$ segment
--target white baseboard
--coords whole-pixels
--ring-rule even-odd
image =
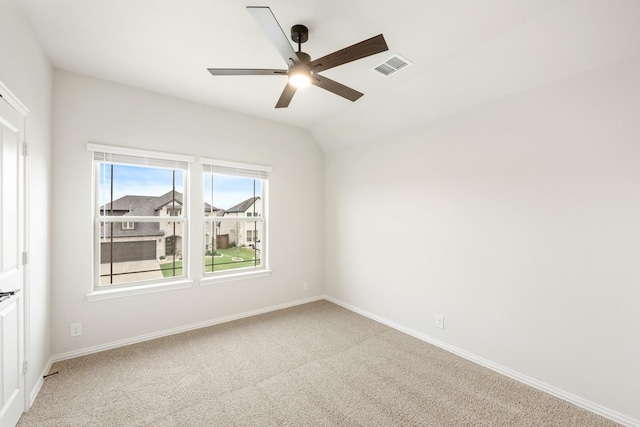
[[[444,342],[406,327],[327,295],[320,295],[312,297],[258,309],[171,329],[143,335],[51,356],[42,376],[47,374],[51,367],[52,363],[94,353],[197,329],[266,313],[320,300],[325,299],[347,309],[443,349],[506,376],[545,392],[626,426],[633,427],[640,427],[640,421],[597,404],[540,381],[448,344]],[[33,388],[31,394],[31,403],[32,405],[43,383],[42,377]]]
[[[129,345],[151,340],[167,336],[189,331],[245,318],[279,310],[324,299],[322,294],[317,296],[253,310],[232,315],[174,328],[143,335],[85,348],[64,353],[59,354],[52,356],[52,361],[56,362],[86,355]]]
[[[327,295],[323,298],[342,307],[400,331],[459,356],[506,376],[576,405],[580,407],[629,427],[640,427],[640,420],[637,420],[585,399],[535,379],[453,346],[427,335],[421,333],[359,308]]]
[[[31,389],[29,406],[25,411],[26,413],[30,409],[34,402],[44,382],[44,378],[50,370],[53,363],[53,358],[51,357],[48,361],[38,379],[38,380]]]

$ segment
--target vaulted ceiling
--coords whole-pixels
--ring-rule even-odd
[[[322,0],[270,0],[264,3],[242,0],[16,0],[32,25],[53,67],[308,129],[323,149],[330,150],[434,120],[507,95],[534,88],[601,66],[640,54],[640,0]],[[309,27],[309,41],[301,47],[314,59],[382,33],[390,50],[327,71],[322,74],[366,94],[354,103],[313,86],[298,92],[287,109],[273,108],[287,82],[284,76],[211,76],[206,68],[287,68],[282,59],[245,6],[269,6],[287,36],[295,23]],[[412,66],[385,78],[370,69],[396,53],[413,62]]]

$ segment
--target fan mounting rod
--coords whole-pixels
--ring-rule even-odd
[[[301,51],[301,44],[306,42],[308,39],[308,29],[305,25],[298,24],[291,27],[291,39],[298,44],[298,50],[297,55],[299,60],[302,64],[306,64],[311,62],[311,57],[306,53]]]

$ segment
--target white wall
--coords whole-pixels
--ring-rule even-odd
[[[52,346],[54,354],[60,354],[289,302],[322,294],[323,266],[322,236],[323,213],[323,154],[306,131],[124,86],[56,70],[54,75],[53,132],[54,145],[53,168],[53,211],[52,238],[55,248],[52,261]],[[87,142],[99,143],[200,156],[273,166],[270,178],[270,232],[272,273],[270,277],[205,286],[195,283],[192,288],[88,303],[86,296],[92,287],[92,254],[91,155],[86,150]],[[82,321],[82,337],[69,338],[69,324]],[[201,191],[201,183],[191,181],[194,191]],[[309,290],[304,292],[301,285],[309,281]]]
[[[640,125],[640,58],[588,72],[546,87],[499,100],[435,123],[325,154],[325,225],[328,242],[325,248],[325,291],[329,296],[631,418],[640,420]],[[434,328],[434,315],[445,315],[445,329]]]
[[[51,101],[52,69],[29,26],[13,0],[0,0],[0,79],[29,109],[27,134],[29,147],[29,165],[30,169],[29,202],[31,208],[29,220],[30,238],[28,242],[30,257],[28,289],[30,297],[29,314],[30,339],[28,344],[29,352],[29,387],[36,387],[51,356],[49,322],[50,316],[49,297],[50,241],[49,237],[50,223],[51,123]]]

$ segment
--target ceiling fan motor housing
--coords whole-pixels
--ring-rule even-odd
[[[311,57],[307,53],[300,51],[296,53],[299,59],[302,64],[308,64],[310,61],[311,63]]]

